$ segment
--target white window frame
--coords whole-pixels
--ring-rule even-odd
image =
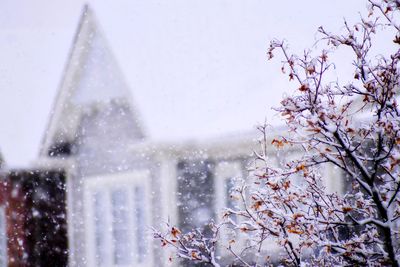
[[[226,208],[227,201],[232,201],[226,193],[226,188],[228,181],[229,183],[232,178],[234,183],[234,187],[241,185],[240,180],[244,178],[243,176],[244,174],[242,164],[240,160],[232,160],[228,161],[222,161],[217,163],[215,171],[215,184],[216,202],[216,206],[217,222],[221,222],[224,208]],[[220,243],[224,246],[227,246],[230,240],[229,233],[227,229],[221,229],[220,237],[222,242]],[[233,249],[241,247],[243,240],[239,239],[239,234],[235,239],[235,244],[231,244]],[[221,247],[221,254],[224,256],[231,253]],[[240,206],[241,200],[234,201]]]
[[[230,200],[226,194],[226,185],[230,179],[238,179],[243,178],[243,173],[241,163],[237,160],[235,161],[224,161],[217,163],[215,171],[215,183],[216,189],[215,187],[216,197],[216,210],[217,214],[220,214],[226,206],[226,203]],[[236,181],[235,186],[238,185]]]
[[[114,174],[88,177],[84,178],[84,198],[85,220],[85,237],[87,262],[88,266],[97,266],[96,254],[95,231],[94,223],[95,213],[93,206],[93,195],[97,192],[104,192],[106,199],[106,209],[104,212],[104,220],[109,230],[104,236],[107,246],[106,251],[108,251],[105,264],[102,266],[121,266],[125,267],[136,266],[144,267],[152,265],[152,240],[148,228],[151,224],[151,207],[150,172],[144,171],[138,171]],[[113,258],[114,253],[112,223],[111,192],[119,189],[128,190],[128,201],[129,219],[129,230],[131,243],[134,256],[132,264],[124,265],[114,265]],[[135,207],[133,190],[139,186],[144,189],[145,196],[143,200],[145,221],[146,228],[145,237],[146,255],[143,261],[139,263],[136,251],[138,250],[136,242],[137,238],[136,233],[137,230],[134,225],[135,220],[134,215],[134,211]]]

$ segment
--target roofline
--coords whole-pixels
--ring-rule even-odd
[[[141,154],[152,156],[174,155],[175,157],[192,158],[215,158],[250,157],[254,156],[254,151],[258,152],[262,148],[261,143],[266,142],[267,148],[267,153],[270,155],[276,154],[279,149],[272,145],[271,144],[272,140],[280,136],[287,136],[288,134],[287,127],[283,126],[273,127],[264,140],[261,131],[258,135],[255,130],[247,133],[248,134],[237,134],[230,137],[228,136],[223,136],[198,140],[188,140],[181,142],[172,142],[164,141],[159,142],[147,141],[141,142],[131,146],[129,148],[132,153]],[[298,150],[296,147],[288,146],[283,150],[286,152],[292,152]],[[228,153],[225,151],[231,151]]]
[[[53,121],[56,113],[55,111],[57,107],[61,97],[62,92],[62,88],[67,78],[67,74],[70,68],[75,50],[75,46],[78,40],[79,35],[88,12],[90,12],[89,4],[85,4],[82,9],[80,17],[69,49],[66,62],[63,69],[60,81],[57,87],[57,92],[55,97],[53,103],[52,107],[50,111],[50,117],[47,123],[46,129],[43,135],[39,151],[39,155],[43,155],[46,154],[47,144],[50,137],[50,129],[54,122]]]
[[[39,152],[39,156],[45,156],[55,134],[57,122],[58,121],[56,117],[60,115],[63,111],[63,103],[68,94],[66,92],[73,90],[73,86],[69,88],[66,88],[71,81],[71,77],[75,74],[73,65],[76,61],[87,55],[88,51],[84,50],[76,50],[81,37],[80,35],[86,33],[85,30],[89,31],[93,30],[89,27],[94,26],[95,31],[100,33],[102,38],[114,64],[121,77],[121,81],[126,89],[128,90],[129,96],[128,102],[130,105],[130,109],[135,119],[136,124],[142,137],[146,136],[143,128],[143,124],[140,118],[138,110],[136,109],[131,96],[131,91],[127,83],[124,75],[106,39],[102,36],[102,32],[101,28],[97,22],[92,10],[87,3],[82,9],[82,10],[76,30],[68,54],[67,60],[64,66],[57,92],[52,108],[50,112],[50,117],[47,124],[46,129],[41,142]],[[88,16],[93,23],[85,27],[85,22]]]

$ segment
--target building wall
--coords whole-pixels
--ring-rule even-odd
[[[127,148],[144,139],[138,128],[129,106],[121,100],[112,100],[109,102],[88,107],[89,111],[83,114],[79,125],[77,137],[75,141],[76,151],[75,157],[79,166],[79,176],[86,176],[119,172],[130,170],[140,161],[136,155],[132,155]]]
[[[144,138],[138,128],[133,115],[129,107],[123,101],[111,100],[110,102],[94,104],[85,108],[88,110],[82,115],[77,135],[73,143],[74,148],[72,153],[66,157],[73,162],[70,167],[74,171],[70,173],[68,178],[69,194],[69,223],[73,225],[70,227],[71,253],[71,266],[87,266],[88,260],[86,233],[90,230],[85,222],[86,213],[84,196],[86,180],[90,179],[111,180],[115,179],[120,174],[132,173],[141,170],[149,170],[151,163],[140,155],[131,154],[128,148]]]

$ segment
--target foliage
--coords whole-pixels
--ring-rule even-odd
[[[219,225],[212,225],[213,236],[207,237],[196,231],[184,235],[175,227],[170,227],[168,233],[155,232],[156,238],[161,239],[163,245],[176,247],[178,256],[197,262],[205,262],[218,267],[220,260],[216,255],[217,248],[226,247],[238,265],[251,266],[266,264],[263,256],[265,243],[273,241],[286,252],[280,263],[293,266],[306,265],[326,266],[349,265],[399,265],[400,171],[400,110],[397,102],[400,88],[400,26],[396,20],[400,13],[400,0],[386,0],[378,2],[370,0],[369,5],[369,16],[351,27],[345,21],[345,33],[337,35],[328,32],[323,28],[318,28],[323,40],[327,42],[326,48],[315,57],[310,50],[299,56],[290,54],[285,42],[273,41],[268,50],[269,59],[277,52],[283,55],[283,71],[298,87],[296,93],[283,99],[278,110],[286,122],[290,134],[274,139],[271,143],[283,151],[289,149],[302,151],[301,156],[293,161],[287,160],[280,168],[268,165],[267,145],[272,145],[265,137],[263,144],[266,148],[256,154],[257,168],[252,172],[245,185],[235,190],[242,203],[238,209],[227,209],[224,215],[225,221]],[[330,53],[339,47],[350,48],[354,57],[354,79],[344,86],[327,81],[327,75],[334,66],[330,59]],[[324,185],[321,169],[330,164],[336,166],[348,178],[350,185],[346,194],[328,193]],[[383,30],[392,32],[396,50],[388,56],[372,55],[374,36]],[[263,259],[250,258],[233,248],[233,243],[240,243],[238,235],[223,245],[221,227],[227,226],[246,235],[247,241],[242,243],[244,251],[251,251]],[[267,128],[260,127],[265,135]]]

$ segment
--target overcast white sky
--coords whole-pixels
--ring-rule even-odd
[[[282,95],[287,88],[286,77],[280,74],[279,60],[267,62],[265,53],[269,40],[275,37],[287,39],[295,50],[301,51],[315,42],[317,26],[324,25],[332,31],[341,30],[344,16],[352,21],[359,16],[357,12],[365,10],[365,0],[339,0],[324,1],[318,0],[288,1],[246,0],[177,0],[169,1],[139,0],[113,1],[99,0],[89,2],[130,87],[149,136],[158,140],[176,140],[208,137],[251,130],[266,117],[270,120],[274,120],[271,106],[277,106]],[[35,159],[46,126],[84,1],[62,1],[46,0],[30,1],[2,0],[0,6],[0,150],[10,166],[23,166]]]

